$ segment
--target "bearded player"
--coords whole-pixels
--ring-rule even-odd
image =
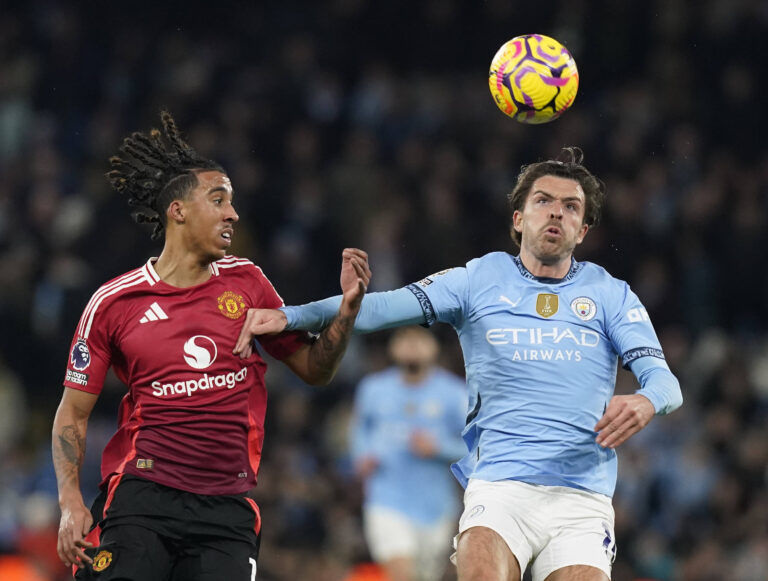
[[[532,163],[523,169],[510,196],[511,236],[520,249],[519,256],[493,251],[460,267],[440,272],[400,289],[366,296],[354,328],[363,333],[408,324],[448,323],[457,331],[464,355],[469,401],[464,437],[468,453],[451,468],[465,489],[463,513],[459,522],[455,558],[459,581],[519,581],[530,564],[532,581],[607,581],[616,552],[612,498],[617,476],[617,447],[646,426],[654,416],[670,413],[683,403],[679,383],[668,366],[647,312],[625,281],[617,280],[596,264],[575,261],[573,252],[598,220],[605,193],[603,185],[583,164],[580,149],[564,149],[561,159]],[[246,357],[252,336],[292,329],[323,329],[339,306],[338,296],[308,305],[248,313],[236,349]],[[640,388],[635,394],[614,395],[617,358],[638,378]]]

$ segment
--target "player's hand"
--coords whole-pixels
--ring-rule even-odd
[[[613,396],[604,414],[593,429],[599,433],[596,440],[598,444],[606,448],[616,448],[647,425],[655,414],[655,409],[649,399],[640,394]]]
[[[57,550],[59,557],[67,567],[74,565],[81,567],[85,562],[92,564],[93,560],[85,554],[84,549],[93,547],[93,544],[84,540],[91,527],[93,522],[91,514],[82,502],[74,503],[70,505],[65,505],[62,510],[58,535]]]
[[[437,447],[434,438],[425,431],[417,430],[411,433],[409,443],[411,452],[417,456],[424,458],[430,458],[437,455]]]
[[[237,340],[233,353],[243,359],[250,357],[253,352],[253,345],[252,341],[255,336],[262,335],[276,334],[282,332],[285,328],[287,324],[287,318],[284,312],[277,309],[249,309]]]
[[[341,309],[346,308],[355,313],[358,311],[361,303],[371,279],[372,274],[368,262],[368,256],[365,251],[353,248],[345,248],[342,254],[342,263],[340,279],[340,283],[343,295]]]

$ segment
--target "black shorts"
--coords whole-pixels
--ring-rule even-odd
[[[256,577],[260,521],[254,504],[243,496],[231,495],[212,496],[196,494],[171,488],[131,475],[124,475],[113,491],[112,499],[105,493],[100,494],[91,509],[95,525],[87,538],[97,546],[85,552],[95,560],[93,564],[79,568],[74,578],[79,580],[192,581],[254,581]]]

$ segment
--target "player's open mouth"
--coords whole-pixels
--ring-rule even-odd
[[[225,230],[227,231],[222,232],[221,237],[222,238],[229,244],[231,244],[231,242],[233,231],[229,230]]]
[[[561,236],[561,231],[559,228],[555,227],[550,227],[545,231],[548,235],[557,237]]]

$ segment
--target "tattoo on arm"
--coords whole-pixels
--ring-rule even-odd
[[[323,374],[332,375],[340,363],[353,330],[356,316],[342,315],[337,315],[321,334],[313,345],[310,354],[310,364],[315,371]]]
[[[75,424],[63,426],[56,435],[53,448],[53,456],[54,464],[61,485],[77,484],[79,481],[79,471],[83,461],[85,450],[85,438]]]

